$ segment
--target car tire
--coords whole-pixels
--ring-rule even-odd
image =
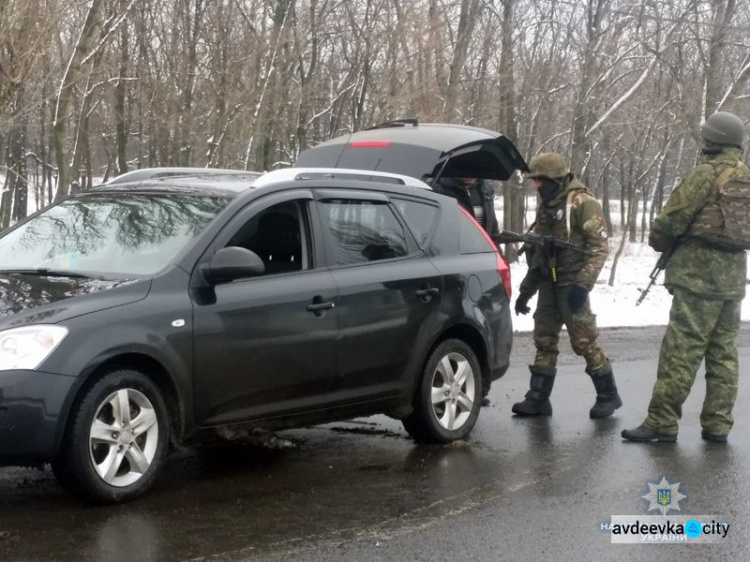
[[[450,339],[441,343],[430,356],[421,375],[413,402],[414,410],[403,422],[406,431],[418,442],[443,444],[464,438],[472,429],[476,422],[481,405],[482,393],[482,375],[478,360],[471,347],[461,340]]]
[[[159,389],[153,381],[138,371],[124,369],[109,373],[89,388],[73,407],[58,458],[52,464],[53,471],[61,486],[84,501],[94,503],[117,503],[134,499],[149,488],[161,466],[168,447],[170,431],[167,410]]]

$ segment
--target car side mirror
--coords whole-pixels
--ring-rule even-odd
[[[244,248],[231,246],[218,250],[209,263],[202,266],[201,271],[205,279],[213,285],[230,282],[237,279],[242,279],[261,275],[265,273],[265,266],[262,260],[256,253]]]

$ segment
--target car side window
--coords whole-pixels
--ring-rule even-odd
[[[489,241],[481,226],[474,221],[467,213],[462,210],[458,213],[459,217],[459,253],[464,254],[482,253],[494,251],[494,248]]]
[[[334,265],[348,265],[407,256],[408,252],[405,232],[394,213],[386,202],[356,200],[333,199],[320,201],[324,228],[329,229],[334,246]]]
[[[413,235],[421,246],[427,242],[438,215],[438,209],[436,206],[411,200],[393,198],[393,202],[404,218]]]
[[[274,205],[258,213],[245,223],[230,240],[226,245],[245,248],[254,252],[263,260],[266,268],[266,275],[270,275],[311,269],[311,236],[306,203],[291,201]]]

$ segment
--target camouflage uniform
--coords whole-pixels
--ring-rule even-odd
[[[527,304],[529,298],[538,292],[539,296],[534,318],[535,362],[530,367],[531,374],[530,387],[524,400],[512,406],[513,413],[521,415],[551,415],[552,410],[549,398],[554,382],[558,354],[559,334],[564,324],[567,328],[574,353],[585,357],[586,371],[591,377],[597,392],[597,401],[590,411],[591,418],[603,418],[611,415],[623,404],[617,390],[611,365],[597,341],[598,333],[595,316],[591,310],[588,294],[593,288],[608,255],[607,230],[601,207],[596,199],[570,172],[561,156],[551,153],[536,155],[531,162],[528,177],[538,180],[537,185],[541,198],[534,229],[536,233],[568,241],[586,252],[557,248],[550,257],[546,248],[534,247],[528,255],[530,268],[520,287],[520,294],[516,303],[516,312],[523,314],[529,311]]]
[[[571,311],[567,298],[571,285],[577,285],[591,291],[609,254],[606,225],[600,204],[575,177],[565,185],[549,205],[539,205],[534,232],[544,235],[550,235],[567,240],[591,253],[587,255],[569,250],[558,250],[556,272],[557,282],[552,281],[551,272],[545,263],[540,248],[533,248],[532,266],[520,286],[520,293],[533,294],[539,291],[538,303],[534,317],[534,339],[537,351],[534,366],[555,367],[557,362],[559,334],[563,324],[567,327],[572,347],[575,353],[584,357],[589,371],[598,371],[608,362],[597,341],[598,333],[595,316],[591,311],[589,299],[575,312]]]
[[[705,433],[715,436],[726,436],[733,426],[732,410],[737,395],[738,363],[735,341],[740,327],[740,305],[745,294],[746,276],[746,251],[725,251],[709,245],[691,235],[691,223],[698,212],[717,197],[716,180],[729,167],[736,168],[739,174],[748,173],[748,167],[740,161],[741,149],[725,147],[717,154],[706,156],[703,163],[690,171],[673,191],[666,205],[652,226],[649,243],[656,251],[665,252],[680,242],[666,268],[665,285],[673,297],[669,323],[661,347],[656,380],[644,428],[667,435],[676,435],[683,404],[691,389],[700,363],[705,358],[707,387],[700,421]]]

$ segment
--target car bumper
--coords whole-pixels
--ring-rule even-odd
[[[493,327],[494,352],[491,358],[490,365],[491,373],[490,377],[493,382],[505,374],[509,366],[513,340],[513,332],[512,321],[509,314],[507,312],[500,316]]]
[[[0,371],[0,465],[33,465],[49,461],[54,458],[57,448],[59,424],[64,405],[76,378],[37,371],[15,370],[13,371]]]

